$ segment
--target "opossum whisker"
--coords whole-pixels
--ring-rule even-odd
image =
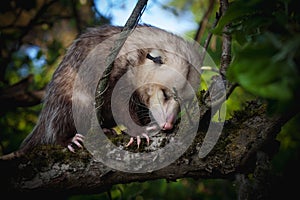
[[[157,96],[158,101],[160,106],[161,112],[162,114],[164,119],[166,119],[166,117],[167,117],[165,112],[164,111],[163,107],[160,105],[163,105],[159,97]]]
[[[148,112],[138,112],[140,113],[136,113],[139,119],[146,119],[150,117]]]
[[[140,102],[140,100],[133,98],[130,100],[131,105],[138,106],[140,108],[144,108],[148,109],[148,107],[144,104]]]
[[[134,104],[140,108],[143,108],[148,110],[148,107],[143,104],[139,103],[141,104]]]
[[[138,114],[138,117],[141,119],[150,117],[149,116],[149,114],[147,113],[142,113]]]
[[[149,112],[149,110],[137,110],[136,113],[139,114],[143,113],[148,114]]]
[[[147,106],[139,101],[140,100],[132,100],[131,103],[135,105],[136,105],[147,108]]]
[[[144,116],[146,117],[139,117],[138,120],[143,121],[144,120],[148,120],[149,118],[149,116]],[[145,124],[149,124],[147,123],[142,123]]]

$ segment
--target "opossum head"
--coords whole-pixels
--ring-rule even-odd
[[[134,103],[141,105],[145,106],[147,109],[138,109],[140,110],[144,110],[144,112],[148,109],[151,120],[156,122],[160,129],[165,130],[172,130],[180,110],[181,105],[187,100],[191,99],[195,93],[192,86],[196,86],[200,83],[197,79],[198,75],[186,58],[173,52],[157,49],[144,49],[139,51],[139,62],[133,64],[130,68],[131,74],[129,78],[136,89],[134,94],[135,98]],[[140,114],[138,115],[141,121],[146,115],[145,113]]]

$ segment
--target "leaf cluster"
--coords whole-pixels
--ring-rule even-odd
[[[300,28],[299,24],[300,16],[296,9],[300,7],[295,0],[290,1],[286,0],[265,1],[253,0],[248,1],[242,0],[237,0],[232,2],[228,10],[220,20],[219,25],[212,31],[216,34],[223,34],[223,28],[227,26],[227,33],[232,35],[234,43],[234,58],[227,75],[230,80],[237,83],[251,93],[268,100],[270,111],[282,111],[295,108],[300,96],[298,91],[300,66],[299,59],[300,36],[299,32]]]

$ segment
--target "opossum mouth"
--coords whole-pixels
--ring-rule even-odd
[[[161,109],[150,109],[151,117],[151,121],[155,123],[156,123],[157,130],[158,129],[164,132],[171,132],[173,131],[175,126],[178,121],[178,117],[180,108],[175,108],[171,110],[166,112],[165,110]]]
[[[147,130],[152,131],[157,131],[172,132],[173,129],[178,120],[178,113],[173,112],[175,113],[169,114],[163,121],[164,115],[163,113],[152,112],[148,109],[144,107],[143,108],[143,109],[136,113],[130,113],[134,115],[132,117],[137,124],[148,127]],[[158,114],[161,117],[157,117]]]
[[[180,121],[178,117],[174,115],[171,116],[167,118],[166,122],[159,124],[159,122],[155,120],[153,116],[150,113],[151,117],[151,122],[147,124],[147,129],[146,127],[147,132],[151,132],[158,133],[160,131],[167,133],[172,133],[174,130],[179,121]]]
[[[156,131],[171,132],[174,130],[174,127],[178,121],[180,108],[180,105],[176,103],[176,107],[174,103],[173,102],[173,107],[160,104],[156,104],[156,105],[150,108],[145,104],[141,102],[138,95],[133,95],[130,100],[130,112],[131,118],[139,125],[148,127],[146,128],[148,132],[148,130],[158,132]]]

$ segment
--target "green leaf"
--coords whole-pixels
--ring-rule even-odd
[[[282,61],[278,62],[273,62],[272,56],[276,53],[276,49],[268,44],[262,45],[249,45],[236,54],[237,55],[233,62],[228,71],[228,77],[233,81],[237,82],[244,88],[250,92],[258,96],[269,99],[284,100],[284,101],[289,100],[293,98],[293,92],[295,80],[297,79],[296,75],[292,72],[290,67],[288,67],[286,63]]]
[[[251,20],[252,19],[253,20],[252,16],[260,11],[263,3],[258,0],[247,0],[249,1],[243,0],[238,0],[230,3],[229,7],[219,21],[217,26],[216,27],[213,31],[214,34],[222,34],[224,26],[230,23],[237,23],[240,21],[246,22],[250,19]],[[247,17],[247,21],[243,20]]]

